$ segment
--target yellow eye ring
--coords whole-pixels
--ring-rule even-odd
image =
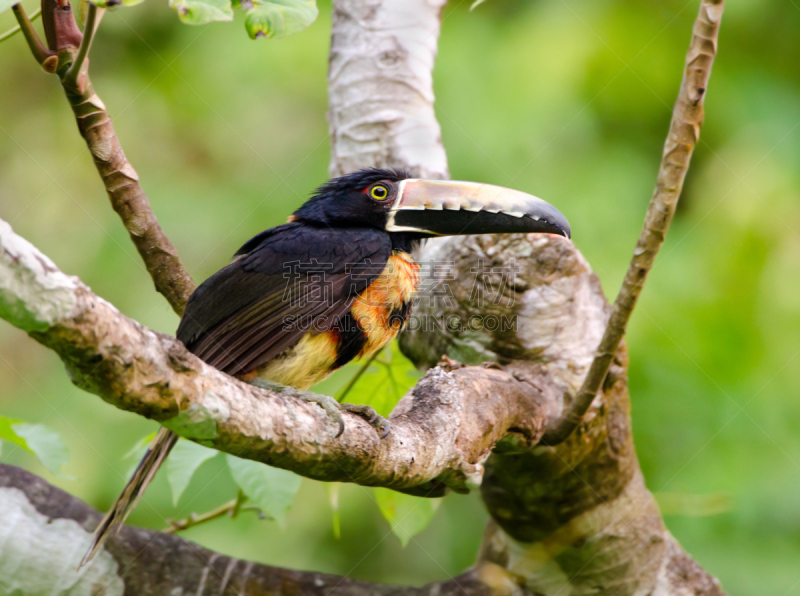
[[[385,185],[381,184],[376,184],[370,189],[369,193],[370,197],[376,200],[381,201],[385,200],[389,195],[388,189]]]

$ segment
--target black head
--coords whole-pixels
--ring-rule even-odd
[[[554,206],[527,193],[492,185],[470,182],[412,179],[404,171],[384,169],[367,169],[333,179],[318,189],[313,197],[297,210],[290,219],[318,225],[349,227],[365,226],[377,228],[388,232],[419,237],[446,235],[523,232],[534,232],[558,234],[570,238],[570,228],[566,219]]]
[[[296,211],[290,219],[323,225],[336,226],[365,226],[385,229],[388,213],[391,209],[397,195],[398,183],[411,177],[401,170],[369,168],[332,179],[318,188],[310,199]]]

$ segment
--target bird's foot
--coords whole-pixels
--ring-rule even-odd
[[[381,439],[385,438],[389,433],[391,429],[389,421],[377,413],[372,407],[365,405],[359,405],[344,403],[339,404],[340,409],[353,413],[365,419],[378,433]]]
[[[370,406],[339,403],[333,397],[301,391],[295,389],[290,393],[296,397],[320,405],[339,427],[336,437],[340,436],[344,432],[345,424],[342,412],[344,411],[353,413],[365,419],[369,424],[375,428],[381,438],[385,438],[389,434],[390,424],[386,419],[378,415],[376,411]],[[287,393],[286,389],[293,389],[286,386],[261,379],[254,379],[248,383],[260,388],[281,393]]]
[[[344,432],[345,424],[340,405],[333,397],[309,393],[303,393],[298,395],[302,399],[317,404],[325,410],[329,417],[338,424],[339,428],[335,436],[337,439]]]

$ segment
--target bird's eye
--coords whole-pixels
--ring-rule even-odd
[[[369,193],[370,197],[376,200],[380,201],[384,200],[388,197],[389,193],[388,189],[385,185],[381,184],[377,184],[370,188]]]

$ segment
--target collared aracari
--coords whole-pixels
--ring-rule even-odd
[[[396,337],[409,318],[413,297],[419,282],[419,267],[410,255],[418,242],[433,236],[521,232],[551,233],[570,237],[570,227],[565,217],[553,206],[534,196],[497,186],[468,182],[413,179],[400,170],[367,169],[334,179],[325,184],[282,225],[264,231],[245,243],[237,252],[232,262],[201,284],[190,297],[176,334],[188,349],[211,366],[242,380],[265,387],[275,383],[306,389],[350,361],[375,353]],[[83,561],[89,561],[113,527],[121,525],[179,437],[164,427],[157,434],[127,486],[96,531],[93,544]],[[340,409],[367,417],[386,433],[389,425],[369,408],[340,403],[320,395],[314,398],[344,428]]]

